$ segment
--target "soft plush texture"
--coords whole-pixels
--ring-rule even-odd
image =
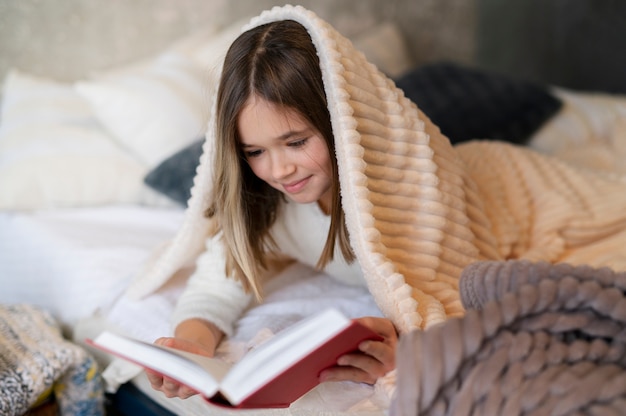
[[[390,412],[391,416],[478,414],[482,415],[587,414],[617,415],[626,413],[626,339],[623,334],[626,323],[626,272],[617,273],[609,269],[516,260],[512,261],[478,262],[467,267],[461,275],[460,291],[464,306],[468,309],[466,315],[425,331],[414,331],[400,338],[397,357],[398,374],[396,395]]]
[[[80,416],[97,416],[104,415],[104,390],[96,362],[86,350],[64,339],[57,324],[50,314],[43,310],[26,304],[0,306],[0,414],[8,416],[17,416],[25,414],[48,390],[53,391],[59,404],[60,414]]]
[[[453,144],[473,139],[495,139],[524,145],[531,135],[536,131],[560,109],[562,103],[548,88],[532,83],[498,74],[493,72],[446,62],[423,65],[408,72],[397,79],[396,84],[441,130]]]
[[[392,320],[400,332],[429,327],[465,312],[459,297],[458,279],[465,266],[480,260],[498,260],[517,257],[554,262],[569,260],[578,263],[608,264],[618,269],[626,269],[626,256],[621,248],[626,242],[625,183],[579,171],[558,161],[523,148],[500,142],[470,142],[454,147],[432,122],[383,74],[379,71],[345,38],[311,12],[299,7],[286,6],[265,12],[250,22],[250,27],[277,20],[292,19],[301,23],[309,32],[318,51],[334,132],[343,207],[352,245],[370,291],[384,315]],[[202,155],[183,224],[168,248],[129,288],[127,294],[132,297],[145,296],[164,284],[180,267],[193,260],[202,249],[210,224],[203,214],[208,205],[212,187],[211,181],[215,120],[211,119]]]
[[[0,209],[19,210],[87,206],[116,202],[123,203],[137,203],[148,197],[149,189],[141,184],[147,168],[117,145],[108,133],[98,124],[91,111],[87,102],[77,95],[70,85],[14,71],[4,81],[2,106],[0,112]]]

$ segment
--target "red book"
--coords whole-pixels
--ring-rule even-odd
[[[346,317],[337,310],[331,309],[296,323],[250,351],[237,364],[231,365],[219,359],[201,356],[136,340],[109,332],[104,332],[88,343],[107,352],[174,379],[196,391],[212,403],[241,408],[272,408],[287,407],[294,401],[319,384],[319,374],[325,369],[335,365],[340,356],[356,350],[360,342],[369,339],[381,340],[381,337],[368,328]]]

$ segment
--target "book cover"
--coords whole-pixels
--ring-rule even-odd
[[[319,384],[319,374],[325,369],[333,366],[341,355],[357,350],[358,344],[367,339],[382,339],[377,334],[357,322],[346,317],[338,311],[331,309],[305,319],[280,332],[270,339],[248,352],[237,364],[231,365],[217,358],[206,357],[132,339],[108,332],[103,333],[88,343],[102,350],[172,378],[196,391],[214,404],[244,408],[275,408],[286,407]]]

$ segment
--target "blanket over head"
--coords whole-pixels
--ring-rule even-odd
[[[401,336],[398,351],[396,396],[392,404],[391,415],[515,415],[626,414],[626,272],[617,273],[609,269],[522,260],[476,262],[466,268],[461,277],[460,293],[467,311],[464,317],[451,319],[439,326],[423,331],[415,331]]]
[[[615,197],[619,206],[626,206],[626,185],[615,180],[586,176],[551,159],[502,143],[471,143],[455,149],[432,122],[402,92],[341,34],[313,13],[299,6],[275,7],[253,19],[245,29],[278,20],[296,20],[307,29],[318,52],[334,133],[343,207],[352,246],[371,292],[383,313],[390,318],[401,332],[442,322],[448,317],[462,315],[464,310],[459,297],[458,278],[466,266],[479,260],[498,260],[511,257],[525,257],[555,261],[565,257],[574,259],[577,250],[596,243],[601,238],[612,238],[621,231],[621,236],[607,244],[617,247],[625,240],[626,213],[605,201]],[[134,297],[143,296],[157,289],[183,265],[193,260],[203,248],[209,223],[203,214],[209,203],[215,122],[213,117],[209,122],[207,135],[183,225],[174,239],[161,255],[130,287],[127,293]]]

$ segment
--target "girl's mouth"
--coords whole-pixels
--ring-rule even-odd
[[[283,184],[283,189],[288,193],[292,194],[297,193],[303,189],[309,181],[310,177],[288,184]]]

